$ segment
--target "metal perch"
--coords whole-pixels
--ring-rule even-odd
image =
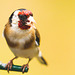
[[[11,70],[9,69],[11,71],[15,71],[22,72],[21,66],[17,65],[12,65],[12,66]],[[1,62],[0,63],[0,69],[2,70],[6,70],[8,69],[4,67],[7,65]],[[24,72],[28,72],[28,68],[26,67],[24,71]]]

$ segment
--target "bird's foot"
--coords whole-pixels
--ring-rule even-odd
[[[26,67],[29,69],[29,66],[30,65],[26,64],[21,67],[22,71],[23,74]]]
[[[8,74],[10,69],[11,70],[13,64],[13,60],[10,60],[7,64],[5,68],[7,68],[7,69]]]

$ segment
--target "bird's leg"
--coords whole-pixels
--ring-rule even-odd
[[[22,70],[22,72],[23,74],[26,67],[29,69],[29,65],[28,65],[31,60],[30,58],[28,62],[28,63],[23,65],[21,68]]]
[[[13,64],[13,60],[19,57],[16,57],[18,56],[15,57],[7,63],[7,64],[5,68],[7,68],[8,73],[9,73],[9,69],[11,69]]]

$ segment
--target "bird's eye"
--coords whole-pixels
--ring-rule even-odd
[[[23,20],[27,19],[27,16],[25,15],[20,15],[22,14],[18,15],[21,20]]]
[[[26,20],[28,16],[24,15],[24,17]]]
[[[33,14],[31,13],[28,15],[33,16]]]
[[[18,14],[19,18],[22,18],[24,16],[20,14],[19,16]]]

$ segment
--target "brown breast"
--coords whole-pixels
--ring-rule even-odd
[[[27,49],[28,48],[32,47],[32,46],[35,42],[35,33],[33,28],[28,34],[31,33],[32,34],[30,39],[26,41],[25,42],[22,47],[19,45],[22,45],[18,42],[12,42],[15,40],[11,41],[9,37],[9,36],[14,37],[17,39],[18,36],[19,37],[21,38],[23,36],[19,35],[15,35],[15,32],[13,30],[12,31],[10,27],[11,27],[10,23],[8,22],[5,27],[4,31],[4,35],[8,45],[10,45],[8,46],[13,48],[14,47],[19,48],[23,50]],[[28,36],[27,34],[26,36]],[[16,36],[17,36],[17,37],[16,37]]]

